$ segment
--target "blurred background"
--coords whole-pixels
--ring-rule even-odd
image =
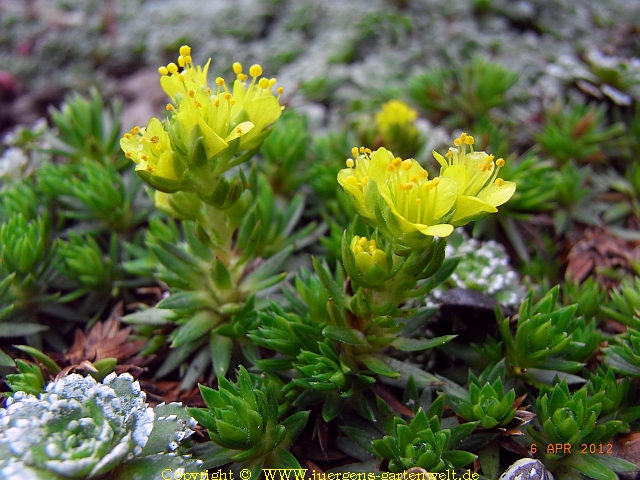
[[[104,97],[121,97],[125,102],[123,128],[144,123],[164,106],[164,97],[157,83],[157,67],[175,59],[179,46],[190,44],[195,62],[204,64],[210,56],[212,75],[230,75],[233,61],[262,64],[266,76],[276,76],[285,90],[285,102],[309,116],[311,131],[332,127],[347,113],[362,108],[366,102],[381,102],[406,90],[408,78],[438,68],[456,68],[479,57],[504,66],[518,74],[518,81],[508,92],[506,115],[533,119],[540,108],[562,94],[602,96],[600,83],[606,83],[616,91],[604,90],[617,101],[630,102],[640,97],[640,2],[625,0],[590,1],[562,0],[197,0],[185,2],[174,0],[0,0],[0,133],[18,124],[31,124],[46,114],[49,105],[58,105],[71,89],[85,94],[95,84]],[[598,77],[599,70],[613,67],[624,70],[624,78],[618,84]]]

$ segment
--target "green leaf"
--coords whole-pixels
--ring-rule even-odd
[[[367,341],[365,335],[361,332],[352,328],[329,325],[322,330],[322,335],[327,338],[351,345],[366,345]]]
[[[453,451],[446,451],[442,453],[441,458],[444,460],[449,462],[456,468],[464,467],[474,461],[477,457],[477,456],[469,452],[457,450]]]
[[[219,392],[212,388],[198,383],[199,390],[202,397],[209,409],[213,409],[217,407],[220,407],[219,402]],[[192,413],[190,408],[191,415],[196,415],[194,413],[206,411],[195,409],[197,411]],[[212,413],[209,415],[213,415]]]
[[[401,374],[396,370],[391,367],[384,361],[382,356],[368,355],[361,355],[356,358],[365,364],[369,369],[378,374],[386,377],[393,378],[398,378]]]
[[[245,468],[249,469],[250,473],[249,480],[257,480],[260,478],[264,464],[264,458],[259,458],[249,462],[245,466]]]
[[[416,386],[423,388],[428,386],[431,387],[436,386],[441,388],[444,384],[442,380],[418,367],[413,366],[392,358],[388,358],[387,361],[388,365],[401,373],[400,378],[392,380],[390,379],[385,379],[385,383],[389,383],[394,385],[403,386],[407,384],[409,377],[413,376]],[[459,387],[463,392],[463,397],[467,395],[467,391]]]
[[[14,348],[23,351],[42,363],[50,372],[54,374],[58,374],[61,370],[61,369],[54,360],[39,350],[35,348],[29,346],[21,345],[14,345]]]
[[[605,363],[610,366],[617,371],[633,376],[640,377],[640,367],[634,364],[630,363],[612,349],[612,347],[609,347],[602,350],[605,352]]]
[[[187,423],[191,416],[183,406],[179,403],[170,403],[168,404],[160,404],[154,408],[155,418],[152,431],[143,449],[138,456],[146,456],[160,453],[164,453],[168,451],[168,445],[170,441],[176,439],[174,435],[179,432],[185,432]]]
[[[199,378],[201,378],[204,372],[206,372],[211,363],[210,351],[204,346],[199,349],[196,355],[191,358],[187,370],[182,375],[181,390],[186,391],[190,391],[197,382]]]
[[[6,293],[10,287],[16,275],[15,271],[5,277],[1,282],[0,280],[0,298],[2,298]]]
[[[300,469],[301,467],[299,463],[293,455],[281,444],[266,457],[263,469],[269,468],[282,469]],[[293,478],[296,480],[299,478],[294,474]]]
[[[204,292],[198,291],[194,292],[180,292],[174,293],[160,301],[155,307],[159,309],[182,310],[196,310],[208,307],[211,303],[211,301]]]
[[[287,448],[292,445],[293,441],[297,438],[304,428],[307,422],[309,415],[310,411],[301,411],[288,417],[288,418],[280,423],[286,428],[286,435],[285,439],[283,443]]]
[[[169,320],[175,315],[172,311],[156,308],[148,308],[122,317],[122,320],[127,323],[139,325],[164,326],[173,323]]]
[[[203,139],[203,133],[199,125],[196,123],[190,133],[187,147],[188,149],[188,156],[189,162],[197,167],[201,167],[207,162],[208,156],[205,147],[205,142]]]
[[[180,455],[171,456],[164,454],[158,454],[147,456],[134,458],[123,463],[113,471],[109,472],[108,477],[114,480],[145,480],[153,478],[162,478],[168,471],[176,472],[181,470],[187,472],[194,472],[195,478],[200,478],[199,472],[203,471],[204,465],[200,466],[196,459]]]
[[[213,263],[211,271],[211,277],[218,289],[223,290],[229,290],[233,287],[232,283],[231,276],[227,268],[222,261],[216,258]]]
[[[175,348],[186,344],[202,337],[214,327],[219,320],[210,311],[200,311],[190,318],[186,323],[179,327],[172,339],[171,348]]]
[[[158,243],[163,243],[163,245],[158,245],[147,242],[149,248],[157,258],[171,273],[180,277],[188,284],[194,276],[200,277],[199,266],[183,260],[180,255],[174,254],[180,250],[172,246],[173,252],[167,249],[164,241],[157,239]],[[184,251],[180,253],[184,256]]]
[[[14,308],[14,306],[15,305],[11,304],[5,307],[1,308],[0,309],[0,320],[1,320],[9,315]]]
[[[293,251],[293,247],[290,246],[283,249],[270,257],[243,279],[242,285],[248,287],[267,279],[277,273],[282,267],[287,259]]]
[[[15,367],[15,364],[12,358],[4,352],[5,351],[0,350],[0,367]]]
[[[446,335],[427,340],[424,340],[400,337],[390,344],[401,351],[417,351],[431,349],[445,344],[456,338],[457,335]]]
[[[586,380],[579,376],[564,372],[552,370],[546,370],[535,368],[528,368],[526,372],[525,377],[531,378],[536,380],[539,382],[549,384],[554,384],[557,376],[559,381],[563,380],[570,384],[582,384],[586,382]]]
[[[228,337],[218,335],[211,339],[211,354],[215,372],[218,377],[224,377],[228,371],[233,347],[233,340]]]
[[[179,190],[180,182],[177,180],[173,180],[153,175],[145,170],[136,170],[136,172],[140,177],[144,181],[157,190],[167,193],[173,193]]]
[[[432,239],[428,242],[428,246],[418,253],[412,253],[407,259],[402,268],[403,273],[408,276],[412,276],[417,275],[423,271],[433,255],[437,242]],[[426,278],[434,273],[432,273],[424,277]]]
[[[100,381],[106,376],[110,373],[114,371],[115,367],[118,363],[118,359],[113,357],[107,357],[94,361],[93,364],[99,372],[95,373],[91,373],[93,377]]]
[[[349,438],[357,445],[364,450],[372,455],[376,455],[376,452],[372,444],[373,441],[379,438],[379,434],[377,431],[373,432],[368,432],[363,428],[357,428],[350,426],[340,426],[340,429],[344,431]]]
[[[265,289],[277,284],[281,282],[286,278],[287,274],[285,271],[281,273],[257,282],[245,285],[245,282],[243,282],[243,288],[249,289],[253,292],[257,292]]]
[[[48,330],[48,327],[41,325],[30,323],[0,323],[0,338],[5,337],[18,337],[30,335],[42,332]]]
[[[345,399],[341,397],[337,392],[330,392],[327,396],[324,403],[322,411],[322,417],[325,422],[329,422],[333,419],[339,415],[345,402]]]
[[[447,275],[446,276],[440,280],[436,280],[438,284],[445,280],[453,271],[458,262],[456,261],[450,273],[446,274],[446,269],[451,267],[443,265],[445,258],[446,241],[444,239],[440,239],[437,243],[427,265],[417,278],[420,279],[424,279],[429,278],[444,269],[444,272],[440,275]],[[436,277],[437,279],[442,277]]]
[[[490,443],[483,447],[478,451],[480,462],[481,462],[483,475],[489,480],[497,480],[499,475],[499,469],[500,465],[499,458],[499,452],[497,443]]]
[[[636,466],[631,462],[616,457],[612,455],[599,455],[596,460],[601,463],[601,464],[615,472],[632,472],[636,470]]]
[[[339,306],[346,309],[346,305],[344,300],[344,296],[341,290],[342,286],[337,284],[335,280],[331,276],[330,272],[325,262],[321,262],[314,257],[312,257],[313,266],[316,273],[322,284],[329,294],[330,298]]]
[[[571,455],[564,461],[568,464],[583,474],[596,480],[618,480],[618,476],[611,470],[602,464],[590,455]]]
[[[220,437],[231,444],[242,445],[243,447],[247,444],[248,438],[248,432],[244,429],[240,427],[222,420],[218,419],[216,423],[219,433]]]
[[[203,470],[207,470],[216,468],[231,462],[231,458],[237,451],[227,449],[218,445],[211,441],[198,444],[191,449],[191,452],[195,457],[204,459],[204,463],[202,466]],[[194,409],[189,409],[191,414]]]
[[[436,283],[436,286],[443,282],[453,273],[461,258],[456,257],[445,259],[441,266],[438,270],[433,277]]]
[[[470,422],[464,423],[456,427],[451,429],[451,435],[449,443],[449,448],[454,448],[461,442],[472,434],[475,429],[480,423],[478,420],[474,422]]]

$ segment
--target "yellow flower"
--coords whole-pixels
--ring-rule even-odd
[[[283,88],[277,88],[277,96],[273,95],[276,79],[261,78],[263,68],[254,64],[249,70],[249,75],[242,73],[242,66],[238,63],[233,63],[233,70],[237,77],[230,91],[223,78],[218,77],[213,88],[208,87],[207,76],[210,60],[202,67],[193,64],[190,46],[181,46],[177,63],[170,63],[157,69],[161,75],[160,84],[172,101],[166,107],[171,117],[163,123],[153,117],[145,129],[136,127],[121,139],[121,147],[127,156],[137,164],[136,170],[145,181],[158,190],[168,193],[184,190],[196,191],[205,198],[210,197],[223,173],[232,167],[249,159],[261,144],[268,133],[268,126],[280,117],[282,108],[278,102]]]
[[[357,160],[349,159],[345,162],[348,168],[340,170],[338,174],[338,181],[350,198],[353,205],[358,213],[365,219],[371,221],[375,221],[375,198],[367,203],[365,203],[365,191],[369,184],[370,179],[368,173],[370,161],[369,155],[372,150],[361,148],[362,155],[355,146],[351,151]]]
[[[396,100],[392,100],[382,105],[382,110],[376,114],[376,122],[383,145],[401,156],[411,157],[419,151],[421,146],[421,141],[418,130],[415,125],[415,121],[417,117],[417,112],[401,101]]]
[[[384,219],[384,227],[388,228],[395,237],[401,238],[408,234],[418,232],[426,236],[448,236],[454,227],[446,222],[456,201],[457,185],[454,180],[439,177],[429,180],[427,172],[414,159],[401,160],[383,147],[370,154],[370,150],[361,148],[359,152],[355,148],[353,154],[359,153],[356,159],[347,159],[347,168],[340,171],[338,175],[338,181],[349,195],[357,211],[364,217],[375,223],[380,223],[380,217]]]
[[[197,139],[203,143],[206,156],[210,159],[222,152],[234,139],[239,139],[238,150],[250,150],[259,146],[265,135],[264,129],[280,117],[282,108],[278,102],[282,89],[278,88],[278,97],[274,96],[272,91],[276,83],[275,79],[260,78],[262,74],[262,68],[258,65],[254,65],[249,69],[250,81],[239,63],[234,63],[233,70],[237,77],[230,91],[222,77],[217,78],[213,89],[207,85],[207,74],[211,59],[204,67],[194,65],[190,54],[192,50],[187,46],[181,46],[177,64],[171,63],[159,69],[161,75],[160,84],[172,101],[166,109],[173,114],[172,124],[176,129],[175,133],[184,143],[186,150],[193,151],[192,143]]]
[[[174,154],[169,137],[160,121],[156,118],[151,118],[146,127],[141,128],[137,126],[123,136],[120,141],[120,145],[126,156],[136,163],[136,171],[146,180],[155,187],[163,191],[175,191],[178,186],[180,177],[183,169]]]
[[[401,101],[395,100],[391,100],[382,105],[382,110],[376,114],[376,121],[379,129],[384,136],[387,131],[397,126],[404,127],[413,127],[414,122],[417,117],[417,112]]]
[[[508,201],[515,192],[516,186],[514,182],[506,181],[498,177],[498,172],[505,162],[502,158],[494,160],[494,156],[483,152],[477,152],[473,151],[474,137],[462,133],[460,137],[454,140],[455,147],[451,147],[445,156],[441,155],[434,151],[433,155],[441,166],[441,177],[454,180],[458,186],[458,197],[455,204],[455,212],[450,221],[456,227],[477,219],[489,213],[497,213],[497,207]]]

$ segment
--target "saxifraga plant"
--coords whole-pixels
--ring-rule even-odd
[[[179,405],[157,405],[156,412],[146,404],[146,395],[129,374],[111,373],[99,384],[93,378],[72,374],[47,385],[45,392],[38,397],[19,391],[7,400],[7,409],[0,409],[0,471],[6,479],[32,478],[55,480],[66,478],[98,478],[108,473],[110,478],[121,479],[141,478],[145,475],[160,475],[165,468],[189,468],[198,471],[202,462],[175,453],[181,441],[187,439],[193,432],[189,427],[196,426]],[[177,423],[167,419],[178,414],[182,418]]]
[[[298,195],[283,210],[277,206],[270,185],[260,177],[254,167],[247,176],[242,169],[230,170],[248,161],[256,154],[270,131],[270,125],[279,118],[282,110],[279,100],[282,88],[273,96],[274,79],[261,78],[263,68],[254,64],[246,75],[238,62],[232,65],[236,78],[231,88],[218,76],[212,89],[207,84],[208,63],[204,68],[193,64],[188,46],[182,46],[177,64],[171,63],[159,69],[161,85],[172,101],[167,107],[170,117],[163,122],[153,117],[145,128],[135,127],[120,140],[124,155],[136,163],[136,173],[154,189],[156,206],[165,213],[182,221],[184,237],[173,227],[156,222],[146,242],[160,268],[151,271],[170,286],[172,294],[150,311],[127,317],[127,321],[150,325],[146,319],[153,317],[151,325],[161,326],[174,323],[177,327],[171,335],[171,345],[174,349],[160,370],[160,376],[170,372],[194,354],[190,371],[183,380],[184,389],[194,385],[203,370],[212,363],[215,375],[224,376],[230,367],[234,353],[242,352],[249,361],[257,361],[257,349],[246,341],[246,320],[254,313],[254,294],[281,281],[286,276],[281,267],[294,249],[293,244],[307,236],[314,227],[313,223],[292,235],[303,208],[303,198]],[[148,265],[155,262],[147,256],[146,261],[129,264],[133,271],[149,272]]]

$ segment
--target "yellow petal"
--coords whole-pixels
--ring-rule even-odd
[[[251,100],[244,105],[244,109],[250,121],[253,123],[254,127],[249,133],[242,138],[242,149],[250,149],[256,146],[252,140],[263,132],[265,128],[277,120],[280,116],[282,112],[282,108],[275,97],[268,95]]]
[[[254,127],[254,123],[246,121],[239,124],[231,131],[227,137],[224,138],[225,142],[229,142],[241,136],[245,135],[251,131]]]
[[[455,226],[461,226],[482,216],[487,213],[493,213],[498,212],[496,208],[490,204],[476,197],[468,196],[459,196],[456,201],[454,217],[449,221]]]
[[[516,189],[516,185],[515,182],[505,181],[501,186],[494,183],[489,184],[482,190],[480,192],[477,197],[485,202],[497,207],[507,202],[513,195]]]
[[[468,177],[467,169],[464,165],[458,164],[444,167],[441,172],[441,178],[445,178],[450,179],[455,181],[458,187],[458,192],[462,193],[467,185]]]
[[[274,122],[279,118],[282,112],[282,109],[277,99],[271,95],[267,95],[255,99],[245,104],[244,108],[249,118],[257,128],[262,129]]]
[[[204,120],[196,114],[188,112],[181,111],[176,116],[177,119],[182,128],[182,138],[189,139],[192,130],[198,125],[208,158],[211,158],[218,154],[218,153],[229,145],[208,126]]]
[[[208,70],[211,62],[211,58],[210,57],[204,67],[203,67],[201,71],[199,65],[197,68],[197,75],[196,80],[200,82],[203,86],[207,86],[207,80]]]
[[[179,180],[175,172],[173,161],[173,154],[169,151],[164,151],[160,156],[157,163],[156,167],[154,171],[154,175],[160,177],[173,180]]]
[[[366,272],[371,266],[373,262],[373,257],[367,252],[361,252],[355,255],[355,260],[361,272]]]
[[[443,168],[448,166],[448,163],[446,159],[441,155],[434,150],[433,149],[432,154],[434,157]]]
[[[352,184],[346,181],[347,177],[351,176],[355,177],[355,175],[350,175],[347,173],[353,169],[344,169],[339,172],[338,177],[338,181],[343,188],[345,192],[352,199],[351,203],[359,214],[365,218],[370,219],[374,217],[373,213],[369,212],[365,204],[364,193],[361,186]]]
[[[457,200],[458,196],[458,183],[449,178],[444,178],[440,177],[440,181],[437,187],[436,193],[437,195],[437,200],[433,216],[434,219],[440,219],[450,212]]]
[[[228,146],[228,143],[224,140],[215,132],[206,123],[202,118],[198,118],[198,125],[203,135],[203,140],[208,157],[211,158],[218,154],[222,150]]]
[[[247,89],[244,84],[245,83],[235,79],[232,91],[233,96],[236,101],[236,105],[242,105],[247,92]]]
[[[155,193],[155,204],[157,208],[166,213],[171,211],[171,208],[169,204],[168,199],[169,198],[167,193],[156,190]]]
[[[131,155],[130,157],[132,161],[136,163],[136,164],[140,162],[139,155],[141,154],[138,150],[139,141],[132,136],[129,138],[122,137],[120,140],[120,144],[122,151]]]
[[[425,235],[432,236],[447,236],[453,231],[453,226],[448,224],[426,225],[418,223],[413,223],[403,216],[397,209],[392,199],[392,195],[389,187],[385,184],[378,184],[380,195],[388,206],[393,216],[399,222],[402,233],[410,233],[414,231],[418,231]],[[445,213],[448,213],[456,200],[455,189],[441,199],[438,190],[438,203],[435,210],[446,209]],[[441,217],[433,217],[437,220]],[[442,201],[442,207],[439,206]],[[438,189],[441,187],[438,184]]]
[[[369,166],[367,174],[372,180],[378,183],[383,183],[386,179],[388,174],[387,169],[389,165],[394,159],[392,153],[386,150],[383,146],[371,154]]]
[[[453,231],[454,227],[450,224],[437,224],[439,225],[425,226],[416,226],[420,228],[415,228],[425,235],[429,236],[433,236],[444,237],[449,236]]]
[[[155,136],[159,136],[162,142],[163,138],[168,136],[164,129],[164,128],[160,120],[154,117],[152,117],[149,121],[145,130],[145,136],[150,137]]]
[[[177,75],[163,75],[160,79],[160,84],[165,93],[170,97],[173,102],[176,102],[176,94],[179,92],[184,92],[184,88],[182,83],[179,79]]]

